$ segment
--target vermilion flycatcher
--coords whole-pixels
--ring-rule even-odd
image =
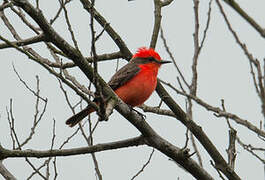
[[[147,48],[143,47],[144,48],[139,48],[137,52],[133,56],[129,63],[124,66],[119,70],[115,73],[108,83],[108,84],[119,97],[127,104],[133,107],[143,104],[150,96],[155,89],[157,84],[157,76],[159,67],[163,64],[171,62],[169,61],[161,60],[160,55],[151,48]],[[71,117],[65,123],[71,127],[75,125],[92,112],[96,111],[92,107],[88,105],[85,109]]]

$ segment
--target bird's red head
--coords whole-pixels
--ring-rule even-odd
[[[143,58],[154,57],[155,59],[160,61],[161,59],[161,58],[157,52],[153,49],[151,48],[150,48],[143,47],[139,48],[137,52],[134,54],[132,58]]]

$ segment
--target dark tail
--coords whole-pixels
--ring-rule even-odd
[[[95,111],[94,109],[89,106],[87,107],[78,113],[69,118],[66,122],[67,125],[69,125],[69,127],[72,127],[76,125],[77,124],[87,116],[91,113]]]

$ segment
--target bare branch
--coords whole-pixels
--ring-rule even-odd
[[[253,57],[253,56],[248,50],[245,44],[241,42],[238,36],[234,30],[233,29],[229,21],[219,0],[216,0],[217,4],[224,19],[227,25],[230,32],[231,32],[235,39],[237,43],[243,51],[244,53],[247,57],[250,63],[252,63],[255,65],[258,75],[258,83],[259,91],[257,91],[261,101],[262,105],[262,111],[264,118],[265,116],[265,93],[263,81],[262,69],[258,60]],[[255,80],[254,79],[254,83],[255,87],[257,85]],[[255,78],[252,74],[253,79]]]
[[[10,101],[10,112],[9,114],[7,110],[8,116],[8,120],[10,127],[11,135],[13,143],[13,149],[15,149],[15,142],[18,146],[18,148],[16,148],[20,150],[7,150],[10,151],[19,151],[21,150],[21,146],[15,129],[15,119],[13,115],[12,100],[11,98]],[[41,174],[43,173],[40,173],[38,169],[33,165],[27,157],[25,157],[26,162],[32,167],[32,169],[44,179],[46,179],[44,175]],[[4,159],[2,155],[5,154],[2,151],[2,149],[4,149],[0,144],[0,160]]]
[[[189,129],[187,128],[185,133],[185,137],[186,137],[185,143],[182,149],[187,149],[189,140]]]
[[[153,0],[154,4],[154,19],[155,19],[154,21],[153,30],[151,38],[150,44],[149,46],[154,49],[155,49],[156,45],[159,32],[161,24],[162,14],[161,16],[161,11],[162,7],[169,5],[169,4],[174,1],[172,0],[167,0],[163,1],[159,0]]]
[[[123,58],[122,54],[119,50],[119,52],[110,53],[106,54],[98,55],[98,62],[104,61],[115,60],[119,58]],[[51,67],[59,68],[63,69],[75,67],[77,66],[73,63],[71,62],[63,63],[65,64],[60,63],[56,63],[48,61],[47,64],[45,61],[45,63]],[[62,52],[57,50],[57,51],[53,49],[52,49],[54,53],[62,55],[65,57],[67,56],[64,54],[62,54]],[[88,57],[85,59],[89,62],[93,62],[92,57]]]
[[[235,114],[228,112],[226,112],[217,107],[212,106],[207,103],[201,99],[199,97],[188,94],[181,91],[177,89],[169,83],[165,83],[164,81],[164,85],[165,84],[171,88],[179,94],[190,98],[200,105],[202,106],[209,111],[215,112],[217,117],[225,117],[231,119],[232,119],[237,123],[246,127],[251,130],[257,134],[262,137],[265,137],[265,131],[264,131],[261,129],[252,124],[251,122],[241,118]]]
[[[38,174],[43,167],[45,167],[47,160],[45,160],[42,165],[41,165],[37,168],[34,167],[33,169],[35,170],[28,176],[27,180],[32,178],[34,175],[38,175]],[[43,174],[41,177],[46,180],[46,178]]]
[[[143,121],[141,116],[133,111],[131,111],[129,107],[121,101],[119,99],[114,93],[109,86],[108,87],[99,75],[93,74],[93,70],[91,66],[87,62],[80,52],[76,51],[76,49],[71,46],[56,32],[54,30],[46,20],[41,12],[36,10],[27,0],[13,0],[14,4],[20,7],[38,24],[45,34],[46,36],[50,38],[51,42],[71,59],[75,62],[85,75],[92,81],[95,75],[99,77],[99,81],[102,86],[104,94],[109,95],[120,103],[116,106],[116,110],[124,116],[131,123],[145,136],[148,143],[177,162],[182,166],[195,177],[199,179],[214,179],[194,161],[187,156],[187,154],[182,152],[179,148],[171,144],[164,139],[157,135],[155,131],[144,121]],[[238,177],[233,171],[228,174],[225,174],[229,177]],[[228,169],[225,165],[221,159],[221,163],[224,167],[224,169]],[[121,49],[121,50],[126,56],[126,52]],[[86,6],[88,11],[91,9],[87,8],[92,6]],[[96,11],[95,13],[95,20],[97,18]],[[89,2],[85,0],[80,0],[87,2],[89,5]],[[107,33],[108,31],[109,25],[106,29]],[[227,173],[227,170],[223,172]],[[165,99],[163,95],[163,100]],[[114,40],[117,41],[117,39]]]
[[[228,156],[228,163],[230,167],[234,170],[235,167],[236,153],[235,143],[237,135],[237,131],[233,130],[235,129],[230,129],[229,132],[229,145],[227,151],[226,149]]]
[[[62,11],[63,7],[64,6],[60,6],[60,7],[57,12],[55,16],[53,16],[55,17],[50,20],[50,24],[53,24],[59,16]],[[71,0],[65,0],[64,5],[65,6],[69,3],[73,1]]]
[[[38,91],[36,92],[30,88],[27,84],[21,77],[17,71],[14,65],[15,64],[12,64],[13,68],[14,71],[18,78],[19,78],[20,82],[22,82],[23,85],[32,93],[33,93],[33,95],[41,99],[42,101],[47,102],[47,99],[45,99],[38,94]],[[37,75],[36,77],[37,81],[37,86],[39,86],[38,83],[39,85],[39,80]]]
[[[62,149],[75,135],[76,137],[76,135],[80,130],[80,128],[77,128],[70,136],[66,138],[66,139],[59,147],[59,149]]]
[[[49,158],[45,160],[43,164],[37,168],[37,171],[34,171],[27,179],[31,179],[36,173],[37,175],[37,172],[39,172],[42,168],[46,166],[47,167],[46,170],[46,177],[44,177],[48,180],[50,175],[49,169],[50,170],[49,166],[50,162],[52,159],[52,157],[49,157]],[[53,126],[52,131],[53,129],[52,135],[53,133],[52,137],[51,144],[51,149],[52,151],[55,141],[55,118],[53,121]],[[56,166],[55,162],[56,163],[55,161],[53,162],[55,166]]]
[[[150,43],[150,47],[154,49],[156,45],[159,32],[160,28],[162,15],[161,16],[161,11],[162,5],[160,0],[153,0],[155,9],[154,10],[154,19],[155,19],[154,21],[153,30]]]
[[[239,144],[247,151],[250,153],[259,160],[265,165],[265,159],[263,159],[253,151],[256,149],[260,149],[259,148],[255,148],[250,144],[248,145],[242,142],[238,136],[237,135],[236,139]]]
[[[140,106],[138,107],[140,108],[145,112],[151,112],[156,114],[169,116],[174,117],[176,117],[174,113],[170,110],[164,109],[162,109],[158,107],[151,107],[144,104],[143,104]]]
[[[193,147],[196,154],[196,156],[201,167],[203,167],[202,157],[201,156],[196,143],[195,140],[194,136],[191,132],[190,135],[192,144],[192,148]]]
[[[5,167],[3,164],[3,160],[0,160],[0,174],[7,180],[16,180],[15,176],[7,169]]]
[[[55,71],[50,68],[45,64],[46,60],[37,54],[32,51],[31,52],[31,53],[20,48],[15,45],[11,44],[10,41],[9,41],[0,35],[0,39],[9,44],[19,51],[20,52],[26,55],[30,59],[38,63],[52,74],[57,77],[59,78],[72,89],[80,96],[86,101],[90,103],[91,101],[87,99],[87,97],[81,92],[72,84],[63,77],[60,73],[56,73]],[[33,53],[34,55],[34,56],[30,54]],[[86,90],[85,93],[88,93]]]
[[[216,170],[219,175],[219,176],[222,180],[226,180],[225,179],[219,169],[214,163],[213,161],[210,161],[211,164]]]
[[[251,17],[240,7],[238,3],[237,3],[233,0],[222,0],[226,3],[231,7],[244,19],[264,38],[265,36],[265,32],[264,28],[263,28]]]
[[[22,40],[17,33],[15,29],[12,25],[7,18],[4,13],[4,11],[0,11],[0,17],[4,23],[5,25],[11,33],[16,40]]]
[[[104,28],[105,28],[105,31],[109,34],[112,39],[116,44],[117,45],[124,56],[125,59],[130,60],[132,55],[130,51],[123,40],[121,38],[118,34],[110,25],[104,17],[94,8],[89,0],[80,0],[80,1],[83,5],[84,9],[88,11],[91,15],[91,11],[93,11],[93,16],[98,23]]]
[[[180,76],[182,80],[185,84],[188,88],[189,86],[183,74],[178,66],[176,61],[174,57],[167,44],[166,37],[165,39],[164,33],[162,27],[161,29],[160,36],[163,42],[164,48],[165,46],[166,51],[170,57],[170,58],[172,61]]]
[[[229,121],[229,118],[226,117],[227,122],[229,129],[229,142],[228,149],[226,151],[228,155],[228,163],[230,167],[234,170],[235,168],[236,153],[236,149],[235,142],[237,136],[237,132],[231,125]],[[225,105],[224,103],[224,99],[221,99],[221,103],[223,111],[227,112],[226,111]]]
[[[59,0],[60,3],[64,11],[65,19],[68,27],[68,31],[70,32],[72,40],[76,49],[76,50],[80,51],[78,45],[78,44],[75,37],[70,21],[68,16],[68,12],[65,6],[65,4],[64,0]]]
[[[40,28],[36,27],[29,22],[26,18],[25,14],[22,12],[21,8],[17,8],[19,9],[17,11],[12,5],[11,9],[14,13],[15,12],[25,25],[28,27],[37,34],[39,35],[40,34],[39,30],[40,32]]]
[[[36,76],[37,82],[36,98],[35,111],[33,123],[33,126],[32,124],[30,135],[20,144],[20,148],[29,142],[32,138],[35,133],[35,130],[37,126],[42,119],[43,116],[46,111],[46,108],[48,103],[48,99],[46,98],[44,101],[44,105],[42,111],[39,116],[39,103],[40,99],[39,92],[40,94],[39,84],[39,80],[38,76]]]
[[[231,179],[240,179],[240,177],[230,168],[226,162],[223,157],[210,140],[200,126],[199,126],[193,121],[191,121],[184,111],[180,108],[178,104],[174,101],[161,84],[162,83],[158,83],[156,89],[160,97],[174,113],[176,115],[177,119],[185,125],[195,136],[203,146],[218,166],[218,167],[226,176],[227,177]]]
[[[162,1],[161,2],[162,6],[166,6],[172,3],[174,1],[172,0],[164,0]]]
[[[35,36],[27,39],[16,41],[11,42],[11,44],[18,46],[23,46],[32,44],[44,41],[46,41],[45,36],[42,34]],[[0,45],[0,49],[10,48],[10,47],[12,48],[13,46],[9,44],[3,43],[1,44]]]
[[[206,39],[208,30],[210,25],[211,13],[211,8],[212,0],[209,1],[209,6],[207,16],[208,14],[206,26],[204,30],[203,37],[200,43],[199,48],[199,50],[200,52],[204,44],[205,40]]]
[[[14,100],[10,99],[9,112],[7,108],[6,107],[7,115],[7,119],[9,123],[10,133],[13,145],[13,149],[16,149],[15,145],[17,141],[18,142],[19,142],[18,137],[16,133],[15,126],[15,119],[13,113],[13,101]]]
[[[1,4],[0,7],[0,11],[2,11],[7,8],[11,7],[13,4],[12,2],[3,2],[2,6]]]
[[[151,153],[150,153],[149,157],[147,161],[143,166],[131,179],[132,180],[136,178],[137,176],[141,174],[150,162],[152,157],[155,150],[154,148],[153,148]]]
[[[91,56],[93,60],[93,72],[94,74],[98,74],[98,59],[96,51],[96,33],[94,27],[94,6],[95,0],[92,0],[90,14],[91,14],[90,18],[90,22],[91,36],[92,36],[91,41]],[[100,120],[108,120],[108,116],[106,115],[106,111],[104,99],[102,91],[102,88],[99,83],[98,78],[97,76],[94,76],[93,81],[94,86],[95,84],[97,98],[99,103],[99,108],[97,112],[98,115]],[[98,176],[102,178],[100,173],[99,172]]]
[[[99,164],[96,157],[95,153],[91,153],[91,154],[93,161],[93,162],[95,166],[95,170],[97,175],[99,179],[100,180],[104,179],[102,177],[102,175],[99,168]],[[89,132],[90,134],[88,138],[90,142],[90,145],[93,145],[94,144],[93,137],[93,133],[98,124],[99,121],[98,120],[94,127],[93,129],[92,127],[92,123],[90,117],[89,120]]]
[[[133,138],[119,141],[108,143],[104,143],[91,146],[87,147],[77,148],[66,149],[60,150],[61,149],[45,150],[40,150],[42,151],[34,150],[10,150],[3,148],[0,144],[0,159],[12,158],[17,157],[30,157],[41,158],[59,156],[65,156],[78,155],[91,153],[103,151],[116,149],[134,146],[144,145],[143,136]]]
[[[200,52],[199,43],[199,13],[198,15],[199,7],[199,0],[193,0],[194,4],[194,9],[195,27],[195,31],[193,35],[194,45],[194,50],[192,66],[192,81],[190,87],[190,94],[196,96],[197,90],[197,81],[198,77],[197,68],[198,60]],[[191,111],[192,107],[190,103],[190,107],[188,108],[188,112]]]

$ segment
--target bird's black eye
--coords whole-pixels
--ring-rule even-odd
[[[156,62],[156,59],[153,57],[149,57],[148,60],[152,62]]]

